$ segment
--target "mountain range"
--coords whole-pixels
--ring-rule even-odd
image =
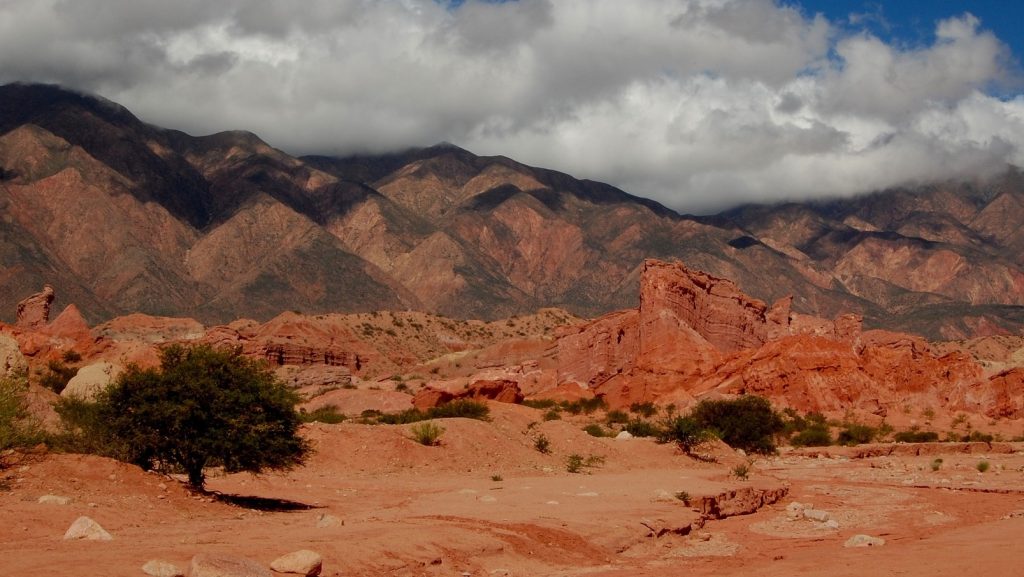
[[[463,318],[497,319],[555,306],[587,318],[636,305],[638,280],[645,258],[672,259],[732,280],[753,296],[770,302],[792,294],[794,311],[828,317],[849,312],[863,314],[865,326],[905,330],[944,340],[1024,330],[1024,175],[1013,166],[994,179],[921,185],[831,201],[739,207],[713,216],[689,216],[607,185],[498,157],[482,157],[448,144],[383,155],[294,157],[243,131],[197,137],[149,125],[115,103],[48,85],[10,84],[0,87],[0,318],[9,322],[18,301],[50,283],[65,304],[74,302],[92,323],[133,312],[192,317],[209,324],[245,317],[265,320],[289,309],[307,313],[416,310]]]

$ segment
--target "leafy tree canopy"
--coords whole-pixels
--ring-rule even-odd
[[[128,368],[98,400],[101,415],[113,437],[129,448],[127,459],[147,469],[157,462],[179,466],[188,476],[188,483],[198,490],[205,486],[204,467],[220,464],[229,472],[287,468],[300,464],[309,452],[308,444],[297,435],[301,422],[294,407],[298,397],[278,381],[265,365],[241,355],[239,351],[219,350],[206,345],[187,347],[175,345],[162,350],[160,369]]]

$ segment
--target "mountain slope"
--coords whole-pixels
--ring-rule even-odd
[[[208,323],[243,317],[269,318],[286,309],[310,313],[413,309],[453,316],[493,319],[556,305],[584,317],[635,306],[639,270],[645,258],[673,259],[735,281],[766,302],[792,294],[794,311],[830,317],[845,312],[863,313],[866,325],[914,330],[949,338],[1021,330],[1024,300],[1024,231],[1024,178],[1014,169],[992,182],[930,185],[834,202],[741,207],[713,217],[690,217],[609,186],[498,157],[481,157],[449,144],[378,156],[295,158],[242,131],[199,137],[147,125],[116,104],[50,86],[12,85],[0,87],[0,227],[0,318],[9,320],[16,302],[49,281],[65,302],[76,302],[93,322],[129,312],[194,316]]]

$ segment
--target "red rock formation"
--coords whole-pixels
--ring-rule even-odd
[[[20,301],[17,306],[17,318],[16,325],[20,327],[29,328],[36,328],[46,325],[49,321],[50,308],[55,297],[54,289],[49,285],[45,285],[42,291],[34,294]]]
[[[463,399],[478,400],[491,400],[508,403],[521,403],[524,398],[516,382],[509,380],[478,380],[464,390],[455,393],[433,388],[425,388],[414,396],[413,405],[417,408],[422,410],[436,407],[451,401]]]

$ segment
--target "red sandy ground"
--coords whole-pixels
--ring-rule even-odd
[[[1024,574],[1024,446],[1016,444],[1007,453],[958,453],[962,446],[948,445],[945,454],[852,458],[852,450],[788,452],[755,461],[750,479],[742,482],[729,475],[740,457],[725,454],[721,464],[704,464],[644,438],[621,441],[588,437],[576,422],[539,422],[541,413],[523,406],[492,404],[492,422],[445,419],[441,446],[425,447],[409,439],[409,426],[311,425],[306,432],[318,451],[302,469],[256,477],[246,474],[211,477],[208,487],[221,493],[287,500],[314,507],[289,511],[261,511],[190,495],[177,481],[103,458],[74,455],[29,455],[3,473],[8,488],[0,490],[0,576],[13,577],[47,575],[142,576],[141,565],[153,558],[165,559],[186,569],[193,554],[221,552],[247,556],[266,565],[279,556],[298,549],[312,549],[324,555],[324,575],[537,576],[854,576],[875,575],[1012,577]],[[694,499],[744,487],[790,489],[787,497],[754,513],[707,522],[703,529],[685,536],[671,533],[697,520],[698,513],[672,496],[684,490]],[[63,532],[79,515],[90,515],[115,537],[111,542],[63,542]],[[828,511],[841,525],[833,530],[809,520],[788,521],[785,506],[795,500]],[[571,453],[603,456],[606,462],[577,475],[565,471],[565,457]],[[858,532],[886,538],[883,547],[847,550],[842,543]],[[69,506],[38,504],[44,493],[72,497]],[[536,452],[533,441],[541,432],[551,440],[551,455]],[[334,516],[344,524],[317,527],[322,515]],[[982,475],[974,467],[986,459],[992,468]],[[939,455],[944,460],[936,472],[930,465]],[[670,530],[658,538],[650,528]]]

